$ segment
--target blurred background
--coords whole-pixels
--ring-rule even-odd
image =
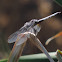
[[[8,57],[11,50],[12,50],[13,44],[8,44],[8,41],[7,40],[9,35],[10,35],[16,31],[23,26],[25,22],[30,21],[32,19],[39,19],[47,16],[52,14],[53,13],[58,11],[62,11],[62,7],[58,5],[55,1],[51,0],[0,0],[0,59],[6,58]],[[57,15],[47,20],[46,20],[43,22],[41,24],[42,29],[41,30],[38,34],[37,36],[48,51],[51,52],[56,51],[58,49],[62,50],[62,37],[57,38],[51,41],[53,42],[49,43],[50,44],[46,46],[45,43],[46,40],[52,36],[56,34],[62,30],[62,14],[58,14],[60,15]],[[23,54],[22,55],[32,54],[41,53],[41,51],[35,46],[31,43],[29,42],[27,42],[26,46],[23,51]]]

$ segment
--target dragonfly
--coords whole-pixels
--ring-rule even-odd
[[[41,19],[37,20],[38,19],[33,19],[30,21],[25,23],[23,27],[22,27],[17,31],[9,36],[8,41],[8,43],[11,43],[15,42],[15,43],[9,56],[8,62],[18,62],[18,60],[22,53],[23,49],[26,44],[27,39],[30,38],[30,35],[31,33],[35,34],[36,37],[41,28],[41,22],[47,19],[52,17],[53,16],[54,16],[62,12],[57,12],[53,14]],[[41,45],[43,44],[39,43],[39,45],[41,48],[40,47],[41,51],[42,51],[47,55],[45,56],[50,57],[50,62],[54,62],[51,58],[48,53],[45,53],[45,51],[48,52],[45,50],[44,49],[46,48],[42,49]],[[38,42],[37,41],[37,43],[38,43]],[[37,45],[37,47],[38,47],[38,46]]]

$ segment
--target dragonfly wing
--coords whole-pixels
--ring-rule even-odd
[[[28,30],[24,27],[21,28],[17,31],[11,35],[10,35],[8,39],[8,43],[12,43],[16,41],[17,37],[20,33],[23,33],[27,31]]]
[[[8,43],[12,43],[16,41],[18,34],[22,33],[20,31],[16,31],[16,32],[10,35],[8,39]]]
[[[16,43],[17,46],[21,44],[22,44],[27,41],[28,38],[26,34],[22,33],[20,34],[19,34],[17,38]]]
[[[16,41],[17,40],[17,36],[21,33],[27,32],[26,31],[26,29],[22,28],[22,29],[17,31],[11,35],[10,35],[8,39],[8,43],[12,43]],[[28,32],[35,33],[33,34],[37,35],[41,28],[40,25],[35,25],[35,26],[31,28]],[[20,40],[21,40],[21,39],[20,38]]]

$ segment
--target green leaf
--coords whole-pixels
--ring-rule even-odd
[[[35,54],[22,56],[19,58],[19,62],[50,62],[47,57],[44,53],[40,53],[42,54]],[[49,53],[52,58],[53,58],[55,62],[57,62],[57,60],[56,55],[55,57],[56,52],[51,52]],[[0,61],[1,62],[7,62],[8,59],[3,59],[1,60]]]

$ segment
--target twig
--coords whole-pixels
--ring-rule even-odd
[[[48,58],[50,61],[50,62],[54,62],[54,61],[50,56],[45,48],[40,41],[36,36],[36,35],[30,32],[24,32],[26,33],[22,33],[27,37],[28,40],[28,37],[30,41],[35,45],[44,53],[45,53],[45,54]],[[26,42],[26,40],[24,40],[25,42],[19,45],[18,46],[16,41],[10,54],[10,56],[8,62],[18,62],[18,60],[20,56],[21,55]],[[24,36],[23,38],[25,38]]]
[[[50,62],[54,62],[54,61],[50,56],[45,48],[40,41],[35,35],[31,34],[30,35],[30,41],[35,45],[44,53],[45,53],[45,54],[48,58],[50,61]]]

